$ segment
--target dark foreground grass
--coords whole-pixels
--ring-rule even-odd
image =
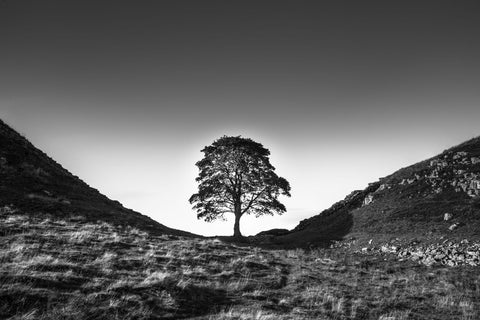
[[[381,319],[385,320],[414,319],[463,319],[475,320],[480,318],[480,271],[474,267],[428,267],[409,262],[399,262],[384,256],[358,256],[336,249],[320,249],[316,251],[290,250],[268,250],[232,245],[213,239],[192,239],[173,236],[151,236],[134,228],[120,228],[107,224],[86,222],[79,216],[57,221],[42,214],[32,218],[10,209],[0,211],[0,319],[276,319]]]

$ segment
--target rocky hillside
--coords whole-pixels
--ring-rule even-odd
[[[25,138],[0,120],[0,207],[14,206],[26,214],[50,213],[60,218],[68,216],[82,216],[91,222],[100,221],[113,223],[117,225],[127,225],[156,233],[164,233],[180,235],[191,235],[189,233],[169,228],[139,213],[124,207],[117,201],[112,200],[103,195],[97,190],[89,186],[79,178],[75,176],[34,146]]]
[[[287,234],[270,239],[276,243],[310,246],[342,239],[357,239],[359,243],[387,241],[394,239],[413,239],[425,243],[443,241],[447,238],[459,242],[465,239],[476,241],[480,239],[480,136],[447,150],[435,157],[402,169],[369,185],[363,190],[354,191],[343,200],[336,203],[330,208],[311,218],[301,221],[298,226]]]

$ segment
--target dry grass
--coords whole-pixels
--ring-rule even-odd
[[[190,239],[165,235],[155,237],[134,228],[120,228],[105,224],[88,223],[77,218],[58,220],[40,215],[27,219],[14,209],[0,210],[0,224],[4,231],[0,239],[0,319],[176,319],[180,318],[209,319],[371,319],[379,320],[428,319],[451,319],[474,320],[480,318],[480,274],[475,267],[428,267],[409,262],[401,262],[373,256],[349,255],[337,249],[329,249],[306,252],[302,250],[265,250],[228,244],[215,239]]]

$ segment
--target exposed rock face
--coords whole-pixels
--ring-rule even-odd
[[[363,203],[364,206],[369,205],[372,201],[373,203],[373,198],[374,198],[373,194],[368,194],[365,198],[363,202]]]
[[[480,159],[475,157],[469,157],[467,152],[463,151],[453,153],[448,153],[443,156],[430,161],[429,172],[426,172],[424,176],[425,182],[430,185],[434,192],[439,193],[452,187],[457,192],[463,192],[472,197],[480,196],[480,175],[477,170],[473,170],[476,164],[480,163]]]
[[[376,193],[386,190],[386,189],[390,189],[392,187],[388,184],[381,184],[377,190],[374,192]]]
[[[480,196],[480,175],[477,170],[472,170],[472,166],[480,163],[480,158],[474,157],[469,157],[467,152],[461,151],[455,153],[451,152],[430,161],[428,169],[421,174],[416,173],[412,177],[402,179],[398,185],[409,185],[418,182],[423,182],[430,186],[432,191],[437,194],[448,189],[452,188],[457,192],[463,192],[472,197]]]

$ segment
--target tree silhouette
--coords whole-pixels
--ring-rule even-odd
[[[277,200],[280,195],[290,196],[290,186],[287,180],[275,174],[274,169],[269,160],[270,151],[261,144],[247,138],[223,136],[202,150],[204,158],[196,163],[200,171],[196,180],[199,184],[197,192],[188,199],[197,213],[197,219],[203,219],[209,222],[219,218],[225,220],[224,213],[233,213],[235,217],[234,232],[234,237],[241,237],[240,226],[240,218],[245,214],[253,214],[257,217],[267,214],[272,215],[276,213],[281,214],[286,211],[285,206]]]

